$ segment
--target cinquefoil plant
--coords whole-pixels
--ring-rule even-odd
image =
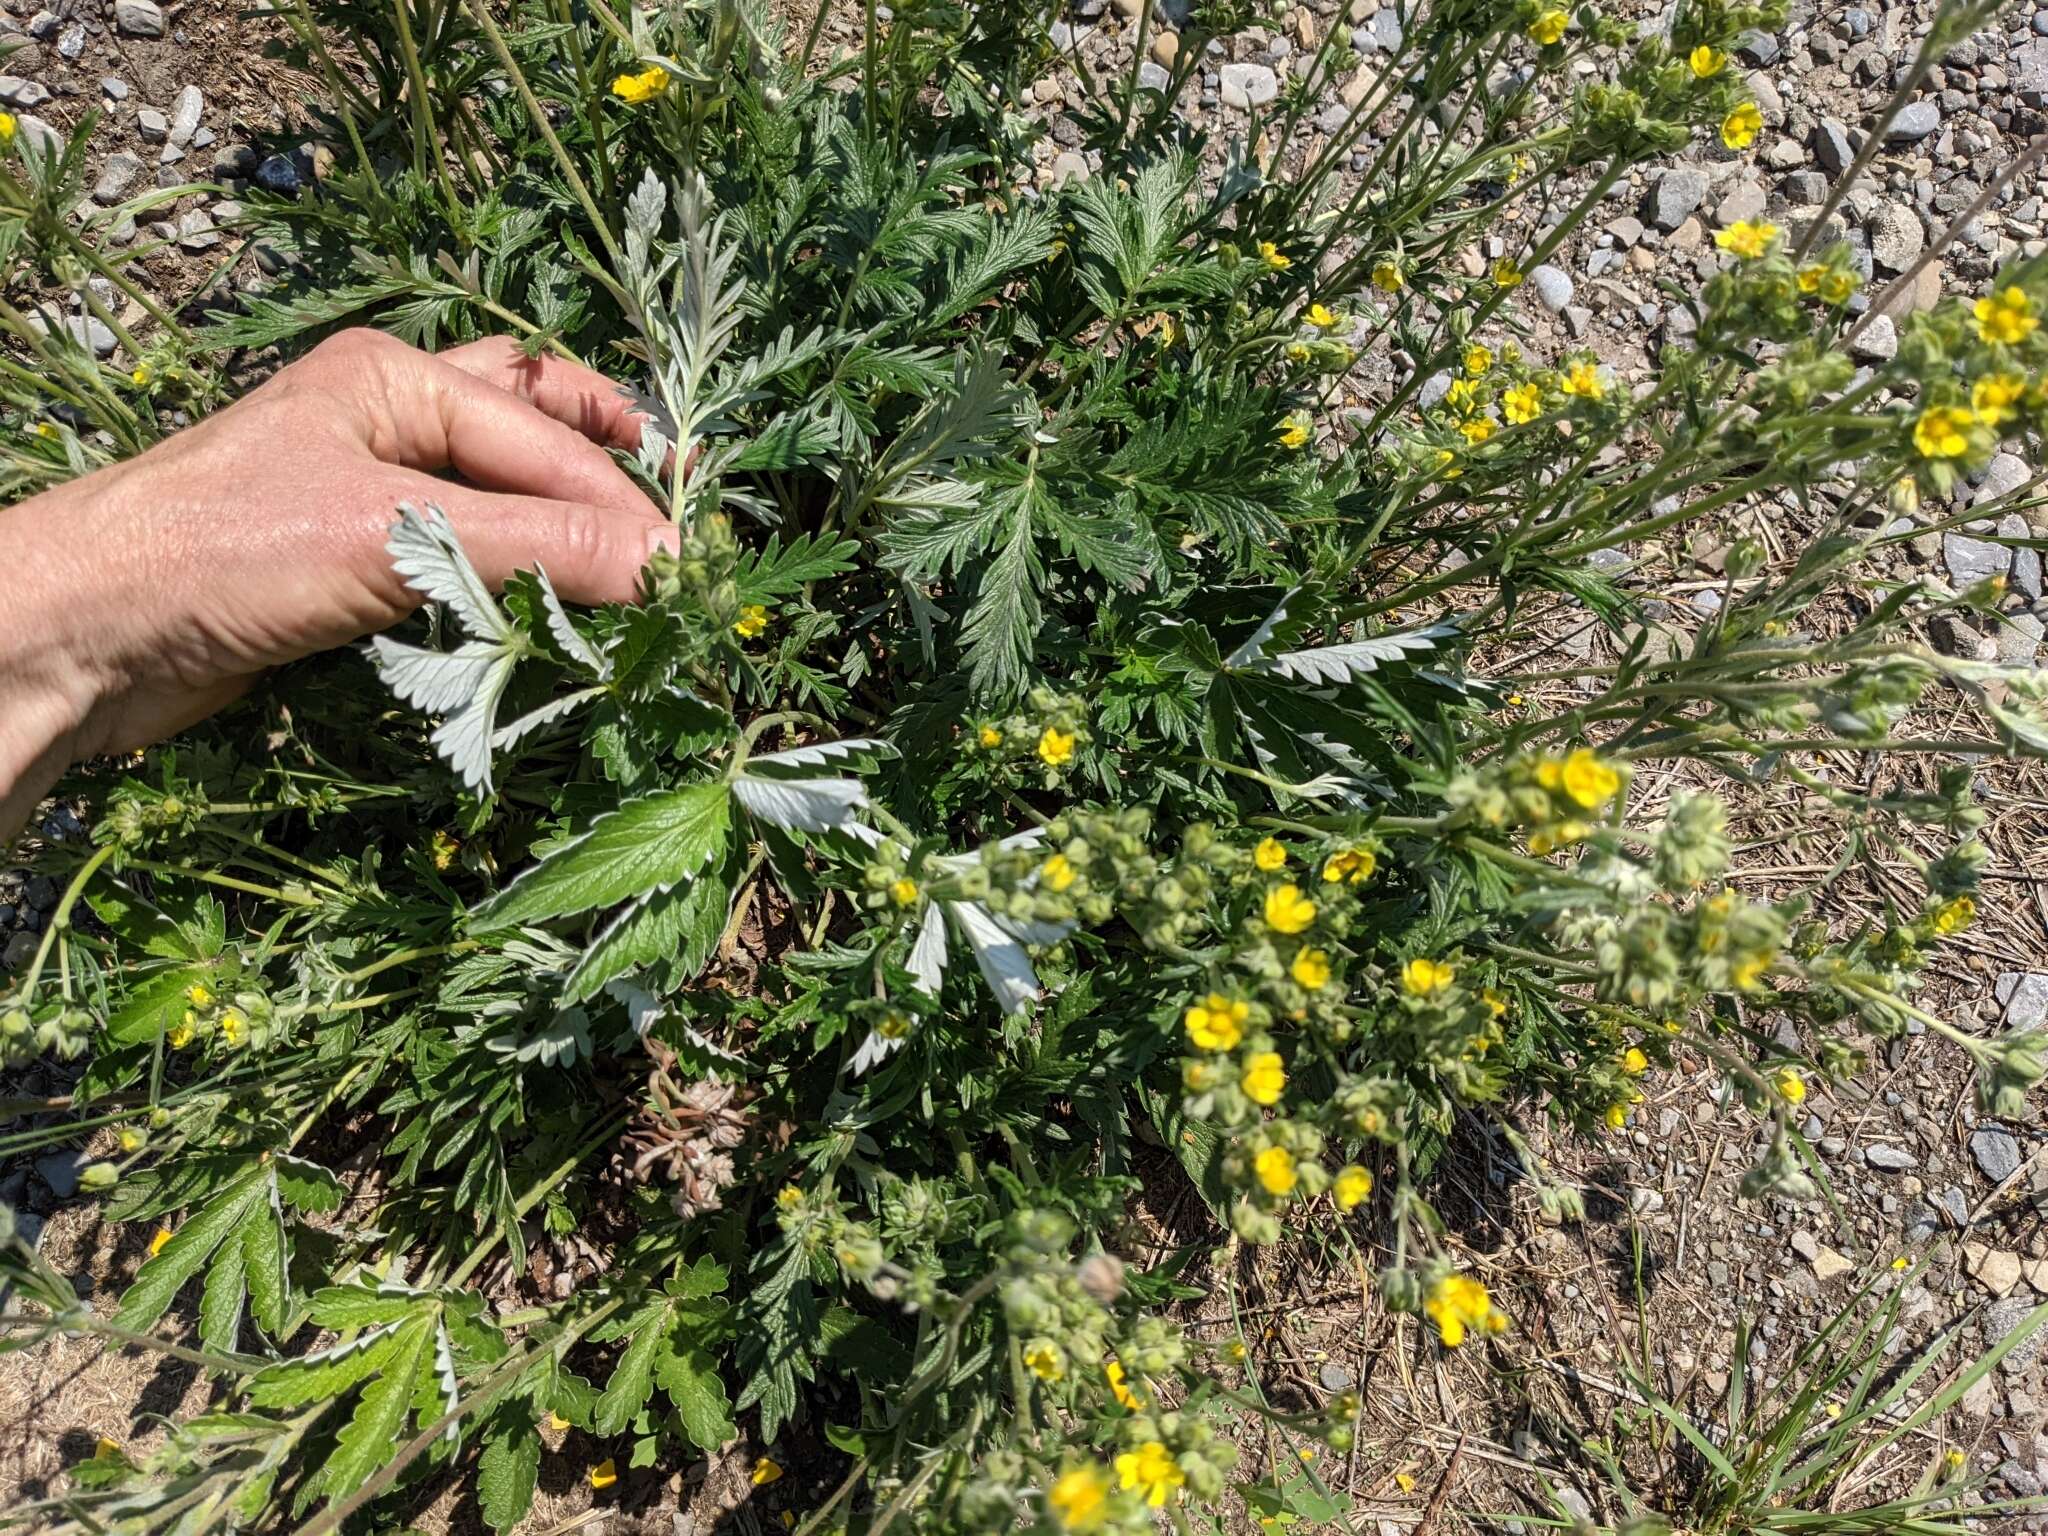
[[[571,612],[538,570],[491,595],[432,506],[394,508],[391,557],[433,608],[404,633],[294,669],[270,695],[123,773],[81,775],[96,845],[43,852],[66,895],[0,1017],[9,1055],[90,1053],[71,1120],[16,1133],[12,1147],[92,1128],[120,1143],[90,1174],[112,1218],[160,1228],[111,1323],[11,1251],[49,1326],[158,1339],[190,1282],[202,1362],[227,1394],[148,1455],[91,1462],[62,1503],[74,1529],[335,1528],[426,1478],[472,1473],[485,1518],[507,1530],[529,1509],[544,1439],[571,1424],[612,1447],[590,1480],[749,1442],[759,1484],[800,1460],[834,1487],[799,1527],[1107,1530],[1225,1494],[1240,1413],[1342,1446],[1355,1403],[1277,1415],[1235,1385],[1245,1341],[1195,1339],[1174,1320],[1192,1253],[1145,1271],[1122,1264],[1125,1202],[1162,1139],[1235,1241],[1272,1243],[1311,1223],[1358,1242],[1379,1215],[1377,1304],[1424,1314],[1434,1348],[1486,1348],[1513,1320],[1445,1244],[1422,1181],[1461,1110],[1496,1118],[1553,1208],[1576,1208],[1514,1128],[1533,1114],[1594,1137],[1620,1125],[1681,1038],[1725,1069],[1735,1105],[1774,1127],[1753,1193],[1811,1193],[1793,1114],[1808,1084],[1918,1021],[1973,1058],[2002,1113],[2043,1075],[2040,1040],[1965,1035],[1914,1001],[1925,955],[1970,918],[1980,852],[1967,768],[1951,763],[1873,798],[1814,773],[1812,753],[2046,748],[2038,676],[1934,654],[1907,622],[1996,597],[1897,584],[1856,618],[1824,600],[1997,445],[2041,427],[2048,274],[2032,263],[1909,323],[1896,361],[1859,373],[1839,348],[1860,288],[1848,256],[1745,223],[1652,384],[1632,390],[1588,354],[1538,355],[1518,341],[1507,296],[1634,162],[1705,131],[1741,151],[1758,131],[1727,52],[1768,8],[1682,4],[1668,33],[1636,38],[1597,10],[1455,0],[1421,9],[1340,130],[1308,153],[1295,129],[1351,50],[1337,27],[1216,174],[1173,106],[1236,7],[1198,4],[1165,90],[1106,80],[1066,110],[1098,170],[1034,192],[1021,91],[1054,57],[1039,9],[909,3],[836,64],[727,2],[632,10],[298,6],[289,19],[329,83],[337,169],[304,199],[250,204],[297,277],[196,337],[165,328],[148,374],[8,374],[22,483],[85,467],[78,415],[109,391],[151,431],[171,385],[211,398],[203,348],[298,340],[357,317],[427,342],[499,328],[613,369],[650,418],[635,469],[685,533],[635,605]],[[1631,788],[1643,766],[1684,761],[1740,787],[1795,788],[1811,835],[1920,869],[1920,901],[1839,943],[1802,903],[1738,895],[1720,802],[1693,792],[1646,819]],[[1731,543],[1723,606],[1690,632],[1657,625],[1588,555],[1699,531]],[[1546,674],[1474,664],[1554,595],[1608,627],[1619,659]],[[1354,432],[1332,410],[1337,382],[1367,348],[1411,361]],[[1900,734],[1933,688],[1970,702],[1986,737]],[[1770,562],[1751,516],[1789,508],[1799,547]],[[18,157],[8,184],[40,208],[65,185]],[[1952,850],[1930,864],[1896,835],[1905,821],[1944,828]],[[1812,1049],[1791,1056],[1762,1014],[1800,1020]],[[1945,15],[1922,63],[1982,13]]]

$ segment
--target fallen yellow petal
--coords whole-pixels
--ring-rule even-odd
[[[780,1479],[784,1474],[784,1469],[770,1457],[762,1456],[756,1462],[750,1475],[750,1481],[755,1486],[764,1486]]]
[[[173,1231],[167,1227],[160,1227],[153,1236],[148,1248],[149,1256],[153,1258],[159,1254],[164,1247],[173,1237]]]
[[[587,1480],[594,1489],[602,1489],[612,1485],[618,1480],[614,1459],[608,1458],[588,1471]]]

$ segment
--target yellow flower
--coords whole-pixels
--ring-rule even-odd
[[[617,1482],[617,1473],[614,1459],[608,1458],[596,1466],[589,1469],[586,1475],[588,1482],[593,1489],[601,1490]]]
[[[1830,269],[1820,281],[1820,296],[1823,301],[1831,305],[1845,304],[1855,293],[1860,284],[1860,279],[1853,271]]]
[[[1339,322],[1339,317],[1321,302],[1311,303],[1304,316],[1306,322],[1317,329],[1327,331],[1335,328]]]
[[[1509,1318],[1492,1305],[1489,1293],[1484,1284],[1468,1276],[1451,1273],[1438,1280],[1424,1301],[1424,1312],[1436,1326],[1442,1343],[1451,1349],[1460,1346],[1469,1332],[1475,1330],[1488,1334],[1502,1333],[1509,1325]]]
[[[1725,53],[1703,44],[1691,49],[1687,61],[1692,74],[1696,79],[1703,80],[1710,79],[1722,72],[1727,62]]]
[[[1041,882],[1056,893],[1063,893],[1072,886],[1079,875],[1065,854],[1055,853],[1042,864],[1039,871]]]
[[[1057,1346],[1047,1339],[1035,1342],[1024,1350],[1022,1356],[1023,1363],[1033,1374],[1046,1381],[1057,1381],[1065,1374],[1065,1358]]]
[[[1316,913],[1315,904],[1303,896],[1296,885],[1287,882],[1268,892],[1264,902],[1264,919],[1268,926],[1281,934],[1292,935],[1305,931],[1313,921]]]
[[[1269,268],[1276,271],[1288,269],[1292,265],[1291,258],[1280,252],[1275,244],[1269,241],[1261,241],[1258,246],[1258,254]]]
[[[1426,998],[1446,988],[1452,983],[1455,973],[1453,965],[1424,957],[1417,957],[1407,961],[1402,970],[1402,989],[1410,996]]]
[[[1901,1255],[1894,1258],[1891,1262],[1891,1269],[1895,1272],[1902,1272],[1911,1266],[1907,1256]]]
[[[1559,42],[1567,29],[1568,17],[1563,10],[1552,9],[1542,12],[1528,28],[1528,36],[1541,47],[1549,47]]]
[[[0,111],[0,144],[10,143],[14,140],[17,130],[17,120],[12,114]]]
[[[784,1474],[784,1468],[769,1457],[764,1455],[757,1460],[750,1473],[750,1483],[756,1487],[768,1485],[780,1479]]]
[[[460,841],[444,829],[437,829],[429,839],[429,854],[435,870],[444,872],[452,866],[460,850]]]
[[[1319,991],[1328,984],[1332,972],[1327,952],[1317,948],[1304,948],[1297,953],[1290,965],[1290,973],[1297,984],[1309,991]]]
[[[1226,1357],[1234,1362],[1243,1362],[1247,1357],[1248,1351],[1242,1339],[1232,1339],[1223,1346],[1223,1352]]]
[[[1001,731],[991,725],[982,725],[978,731],[977,738],[980,746],[986,749],[992,749],[1000,745],[1004,739]]]
[[[1254,1160],[1254,1170],[1262,1187],[1271,1195],[1283,1197],[1295,1189],[1299,1178],[1294,1155],[1284,1147],[1272,1146],[1259,1151]]]
[[[1494,358],[1490,349],[1482,345],[1475,344],[1467,348],[1463,360],[1464,369],[1471,377],[1478,377],[1486,373],[1492,366]]]
[[[1508,1012],[1509,1006],[1507,999],[1495,989],[1488,987],[1481,990],[1481,998],[1491,1017],[1497,1019],[1503,1017]]]
[[[1470,379],[1461,378],[1452,381],[1447,388],[1443,402],[1452,413],[1464,414],[1477,406],[1479,395],[1478,386]]]
[[[918,889],[916,882],[906,877],[899,877],[890,884],[888,891],[891,898],[898,907],[907,907],[917,899]]]
[[[1149,1507],[1160,1508],[1185,1482],[1185,1476],[1164,1443],[1155,1440],[1145,1442],[1134,1451],[1121,1453],[1114,1459],[1122,1490],[1138,1490]]]
[[[876,1026],[876,1033],[884,1039],[893,1041],[907,1038],[912,1028],[912,1021],[910,1016],[891,1010],[884,1014]]]
[[[655,64],[639,74],[620,74],[612,83],[613,94],[629,105],[643,104],[661,95],[667,88],[670,78],[665,68]]]
[[[1342,1168],[1335,1177],[1332,1187],[1333,1195],[1340,1209],[1349,1211],[1372,1195],[1373,1181],[1369,1171],[1359,1165],[1353,1164]]]
[[[1173,315],[1162,312],[1158,317],[1159,322],[1156,334],[1161,345],[1167,347],[1174,346],[1178,333],[1177,324]]]
[[[1934,406],[1922,412],[1915,424],[1913,434],[1915,446],[1922,456],[1931,459],[1958,458],[1968,453],[1971,447],[1969,430],[1976,423],[1972,411],[1958,407]]]
[[[1212,992],[1201,1002],[1189,1007],[1184,1014],[1184,1027],[1192,1043],[1203,1050],[1222,1051],[1234,1049],[1242,1038],[1243,1027],[1249,1016],[1249,1006],[1241,1000],[1232,1000]]]
[[[1047,1505],[1062,1529],[1074,1532],[1093,1532],[1104,1523],[1110,1490],[1105,1474],[1092,1463],[1070,1469],[1056,1478],[1046,1495]]]
[[[1390,294],[1398,292],[1405,286],[1406,278],[1400,266],[1391,259],[1381,259],[1372,267],[1371,280],[1374,286],[1384,292]]]
[[[1324,882],[1359,884],[1370,878],[1376,872],[1376,856],[1370,849],[1357,848],[1342,850],[1330,856],[1325,862],[1321,877]]]
[[[185,994],[188,1001],[196,1008],[207,1008],[214,1000],[213,994],[204,984],[194,983],[186,989]]]
[[[779,1208],[786,1211],[795,1209],[803,1203],[804,1195],[800,1187],[794,1184],[784,1186],[776,1195],[776,1202]]]
[[[1742,150],[1753,144],[1763,125],[1760,111],[1754,102],[1743,102],[1726,115],[1721,126],[1720,135],[1724,145],[1731,149]]]
[[[1938,909],[1934,915],[1933,928],[1937,935],[1948,936],[1969,926],[1974,919],[1976,910],[1973,899],[1966,895],[1955,898]]]
[[[55,425],[48,421],[39,421],[35,429],[38,436],[47,440],[56,440],[61,435]]]
[[[2038,319],[2033,313],[2032,301],[2025,291],[2016,286],[2009,286],[1993,294],[1979,299],[1974,307],[1978,333],[1983,342],[2015,346],[2030,335],[2038,326]]]
[[[1630,1046],[1625,1052],[1622,1059],[1622,1068],[1629,1076],[1640,1076],[1647,1072],[1650,1065],[1649,1057],[1639,1048]]]
[[[1796,1105],[1803,1103],[1807,1096],[1807,1088],[1802,1076],[1794,1068],[1784,1067],[1777,1070],[1773,1077],[1773,1085],[1780,1096],[1789,1104]]]
[[[1812,295],[1818,292],[1823,279],[1828,273],[1829,269],[1823,265],[1809,264],[1798,269],[1795,275],[1796,285],[1802,293]]]
[[[2017,374],[2003,373],[1989,375],[1977,381],[1972,390],[1971,404],[1980,419],[1992,426],[1997,426],[2017,414],[2016,407],[2024,395],[2026,380]]]
[[[1277,441],[1285,448],[1291,451],[1301,449],[1311,440],[1311,429],[1306,421],[1298,417],[1290,416],[1281,420]]]
[[[1104,1373],[1114,1398],[1121,1406],[1133,1412],[1142,1411],[1146,1406],[1145,1398],[1127,1385],[1125,1372],[1119,1360],[1112,1359],[1104,1364]]]
[[[153,375],[148,365],[144,362],[131,371],[131,382],[140,388],[148,385]]]
[[[167,1037],[167,1042],[173,1050],[183,1049],[190,1044],[195,1035],[192,1023],[183,1022],[171,1030]]]
[[[220,1028],[222,1037],[230,1047],[239,1047],[243,1042],[246,1031],[247,1020],[238,1010],[230,1008],[220,1018]]]
[[[1543,395],[1540,386],[1532,382],[1515,386],[1507,390],[1502,397],[1503,414],[1510,424],[1519,425],[1535,420],[1542,413]]]
[[[153,1258],[157,1256],[174,1235],[171,1229],[167,1227],[160,1227],[153,1236],[148,1247],[148,1255]]]
[[[1747,957],[1733,966],[1731,976],[1733,983],[1738,989],[1747,990],[1754,988],[1771,966],[1773,958],[1769,953]]]
[[[1288,860],[1285,847],[1273,837],[1267,836],[1254,848],[1253,859],[1256,867],[1261,871],[1272,872],[1282,868]]]
[[[1037,755],[1047,766],[1058,767],[1068,762],[1073,755],[1076,739],[1074,734],[1062,731],[1049,725],[1043,730],[1037,746]]]
[[[760,604],[743,605],[740,618],[733,625],[734,631],[744,639],[753,639],[766,630],[768,622],[766,607]]]
[[[1276,1052],[1258,1052],[1246,1059],[1240,1080],[1240,1085],[1246,1096],[1259,1105],[1269,1107],[1281,1099],[1287,1079],[1281,1057]]]
[[[1302,343],[1288,343],[1284,350],[1284,355],[1288,361],[1297,364],[1306,364],[1310,359],[1312,355],[1308,346]]]
[[[1570,365],[1559,384],[1563,393],[1595,401],[1604,400],[1605,386],[1599,376],[1597,364],[1589,361],[1580,361]]]
[[[1740,220],[1715,234],[1716,245],[1743,260],[1754,260],[1764,256],[1779,233],[1777,226],[1767,221],[1757,222]]]
[[[1569,754],[1561,765],[1560,782],[1565,793],[1574,803],[1587,810],[1595,809],[1613,796],[1622,783],[1618,773],[1585,748],[1579,748]]]
[[[1499,258],[1492,263],[1490,271],[1491,280],[1499,288],[1510,289],[1519,285],[1524,281],[1525,275],[1516,263],[1506,258]]]
[[[1617,1103],[1609,1107],[1604,1114],[1604,1121],[1610,1130],[1619,1131],[1625,1127],[1627,1116],[1627,1105]]]

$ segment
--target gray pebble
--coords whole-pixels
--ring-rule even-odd
[[[1572,301],[1574,293],[1574,285],[1569,275],[1559,267],[1546,263],[1533,268],[1527,275],[1529,282],[1540,302],[1553,314],[1561,314]]]
[[[115,27],[122,35],[134,37],[159,38],[165,36],[168,29],[164,13],[155,0],[116,0],[114,11]]]
[[[1902,1149],[1883,1144],[1877,1144],[1864,1148],[1865,1161],[1872,1167],[1884,1172],[1900,1172],[1917,1166],[1918,1159]]]
[[[1973,1133],[1970,1139],[1971,1152],[1985,1178],[1995,1186],[2018,1171],[2022,1161],[2022,1153],[2018,1142],[2004,1127],[1994,1122],[1986,1122]]]

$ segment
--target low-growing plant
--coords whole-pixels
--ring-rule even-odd
[[[1854,1074],[1868,1046],[1921,1026],[1973,1061],[2002,1114],[2043,1075],[2040,1038],[1967,1034],[1915,1000],[1934,945],[1969,922],[1982,855],[1967,752],[2048,748],[2039,675],[1930,651],[1910,625],[1998,598],[1901,580],[1865,601],[1871,557],[1912,532],[1958,524],[1957,478],[2043,423],[2048,271],[2028,262],[1906,324],[1896,360],[1858,370],[1842,348],[1868,297],[1846,247],[1745,223],[1647,385],[1520,340],[1511,293],[1636,163],[1706,133],[1741,153],[1758,127],[1729,50],[1771,7],[1690,2],[1643,36],[1596,9],[1453,0],[1418,9],[1335,133],[1309,133],[1310,106],[1357,58],[1335,26],[1242,135],[1182,113],[1206,42],[1247,22],[1243,6],[1195,4],[1163,89],[1133,68],[1099,81],[1036,7],[900,3],[843,59],[733,3],[366,7],[310,0],[278,13],[331,94],[319,111],[335,165],[301,197],[249,194],[248,216],[289,277],[196,332],[169,315],[115,367],[40,336],[48,366],[1,369],[17,489],[118,457],[227,391],[210,358],[363,320],[427,345],[493,331],[610,369],[648,417],[633,471],[683,531],[634,604],[572,611],[537,570],[489,593],[433,506],[393,508],[391,558],[431,607],[403,631],[288,669],[262,696],[137,762],[80,773],[92,838],[40,850],[64,895],[0,1014],[7,1057],[87,1056],[77,1089],[5,1147],[94,1132],[106,1215],[157,1234],[110,1321],[14,1244],[9,1261],[47,1323],[168,1348],[219,1375],[218,1406],[75,1470],[71,1527],[334,1529],[459,1470],[500,1530],[528,1511],[546,1435],[571,1425],[599,1443],[591,1483],[749,1440],[758,1485],[796,1464],[831,1486],[797,1529],[1134,1528],[1251,1479],[1231,1432],[1253,1414],[1307,1448],[1348,1443],[1356,1402],[1280,1412],[1244,1379],[1247,1339],[1199,1337],[1180,1320],[1213,1237],[1140,1266],[1129,1207],[1142,1178],[1189,1178],[1234,1245],[1317,1225],[1377,1272],[1373,1304],[1425,1318],[1430,1347],[1484,1351],[1514,1320],[1448,1243],[1425,1177],[1463,1113],[1492,1121],[1553,1213],[1578,1206],[1516,1128],[1530,1116],[1606,1136],[1683,1046],[1725,1072],[1730,1108],[1770,1127],[1752,1196],[1814,1193],[1796,1110],[1811,1074]],[[1675,769],[1775,799],[1831,856],[1917,870],[1914,901],[1841,936],[1806,901],[1742,895],[1720,799],[1686,790],[1646,815],[1639,780]],[[4,176],[11,259],[90,292],[68,219],[81,172],[18,141]],[[1684,627],[1590,555],[1726,543],[1719,609]],[[1040,187],[1024,89],[1058,67],[1083,80],[1058,114],[1092,173]],[[1611,657],[1541,672],[1512,657],[1567,606],[1612,637]],[[1364,356],[1401,365],[1362,412],[1339,407]],[[1978,725],[1935,735],[1906,722],[1936,689]],[[1840,751],[1900,766],[1846,786],[1815,763]],[[1959,6],[1937,20],[1920,68],[1989,12]],[[164,1336],[191,1285],[197,1344]],[[1910,825],[1949,839],[1930,862],[1901,833]]]

